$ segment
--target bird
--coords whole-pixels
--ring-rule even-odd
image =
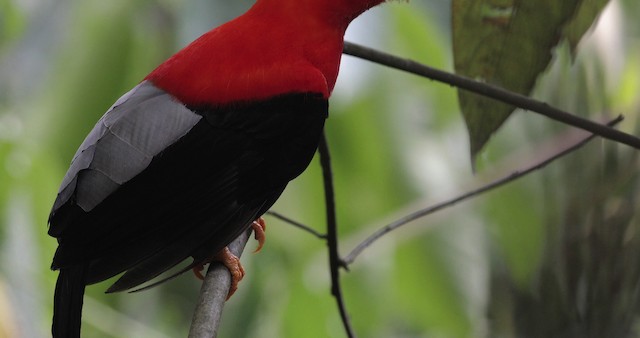
[[[54,294],[53,337],[61,338],[80,337],[83,299],[86,286],[119,276],[106,292],[133,290],[148,282],[155,284],[219,258],[233,271],[235,285],[244,273],[236,257],[229,255],[225,246],[250,227],[261,231],[264,224],[260,218],[277,200],[289,182],[305,171],[315,153],[328,115],[328,101],[337,79],[346,29],[356,17],[386,0],[257,0],[244,14],[205,33],[162,63],[114,103],[99,120],[77,150],[63,179],[48,219],[48,234],[56,239],[58,244],[50,267],[59,272]],[[160,276],[189,258],[192,262],[167,279]]]

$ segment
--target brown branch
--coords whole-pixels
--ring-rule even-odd
[[[322,168],[324,185],[327,220],[327,239],[329,250],[329,261],[331,280],[331,292],[336,300],[344,327],[349,338],[355,337],[355,333],[351,325],[342,294],[340,282],[340,268],[343,264],[340,258],[338,250],[337,221],[336,215],[333,182],[330,155],[328,146],[325,134],[323,133],[320,141],[318,150],[320,155],[320,160]]]
[[[225,304],[231,283],[231,276],[229,270],[220,263],[212,263],[209,267],[201,288],[198,304],[195,310],[188,338],[216,338],[223,308]],[[250,228],[227,246],[236,257],[240,257],[251,234],[252,230]]]
[[[346,266],[352,264],[359,255],[368,247],[383,236],[400,227],[413,221],[454,205],[458,203],[494,189],[516,180],[528,174],[543,168],[554,161],[567,155],[583,146],[597,136],[592,134],[571,145],[546,159],[536,164],[525,169],[514,172],[507,176],[494,181],[481,187],[454,198],[414,212],[395,221],[381,228],[367,238],[359,244],[344,258],[343,263]],[[618,116],[617,118],[607,123],[607,126],[613,126],[623,120],[622,116]]]
[[[524,109],[541,114],[557,121],[588,131],[601,137],[625,144],[640,150],[640,138],[620,131],[610,127],[563,111],[540,101],[532,99],[526,96],[512,92],[491,84],[475,81],[469,78],[432,68],[409,59],[402,58],[383,52],[345,41],[344,52],[345,54],[361,58],[373,62],[441,82]]]
[[[328,235],[323,234],[308,226],[304,224],[294,220],[286,216],[274,211],[267,211],[267,214],[279,219],[284,222],[294,226],[302,230],[311,234],[320,239],[326,240]]]

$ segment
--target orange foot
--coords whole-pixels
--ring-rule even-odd
[[[202,272],[204,269],[204,265],[211,262],[219,262],[225,266],[230,271],[232,280],[229,292],[227,296],[227,300],[234,294],[238,287],[239,282],[244,278],[245,271],[240,262],[239,258],[232,253],[226,246],[224,249],[210,259],[193,268],[194,273],[198,279],[203,280],[204,278]],[[255,238],[258,242],[258,246],[254,253],[260,251],[263,247],[266,236],[265,237],[266,224],[263,218],[261,217],[251,224],[255,234]]]

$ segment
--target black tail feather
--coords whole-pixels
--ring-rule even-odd
[[[52,328],[52,333],[54,338],[80,338],[81,320],[87,267],[83,266],[73,266],[75,267],[63,268],[61,269],[57,280],[54,298],[54,312]]]

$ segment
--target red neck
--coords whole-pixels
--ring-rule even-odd
[[[145,78],[170,93],[187,105],[220,104],[236,101],[262,99],[293,92],[317,92],[328,98],[336,81],[343,44],[343,34],[352,19],[371,6],[382,1],[360,0],[260,0],[246,13],[240,17],[208,32],[176,54]]]

